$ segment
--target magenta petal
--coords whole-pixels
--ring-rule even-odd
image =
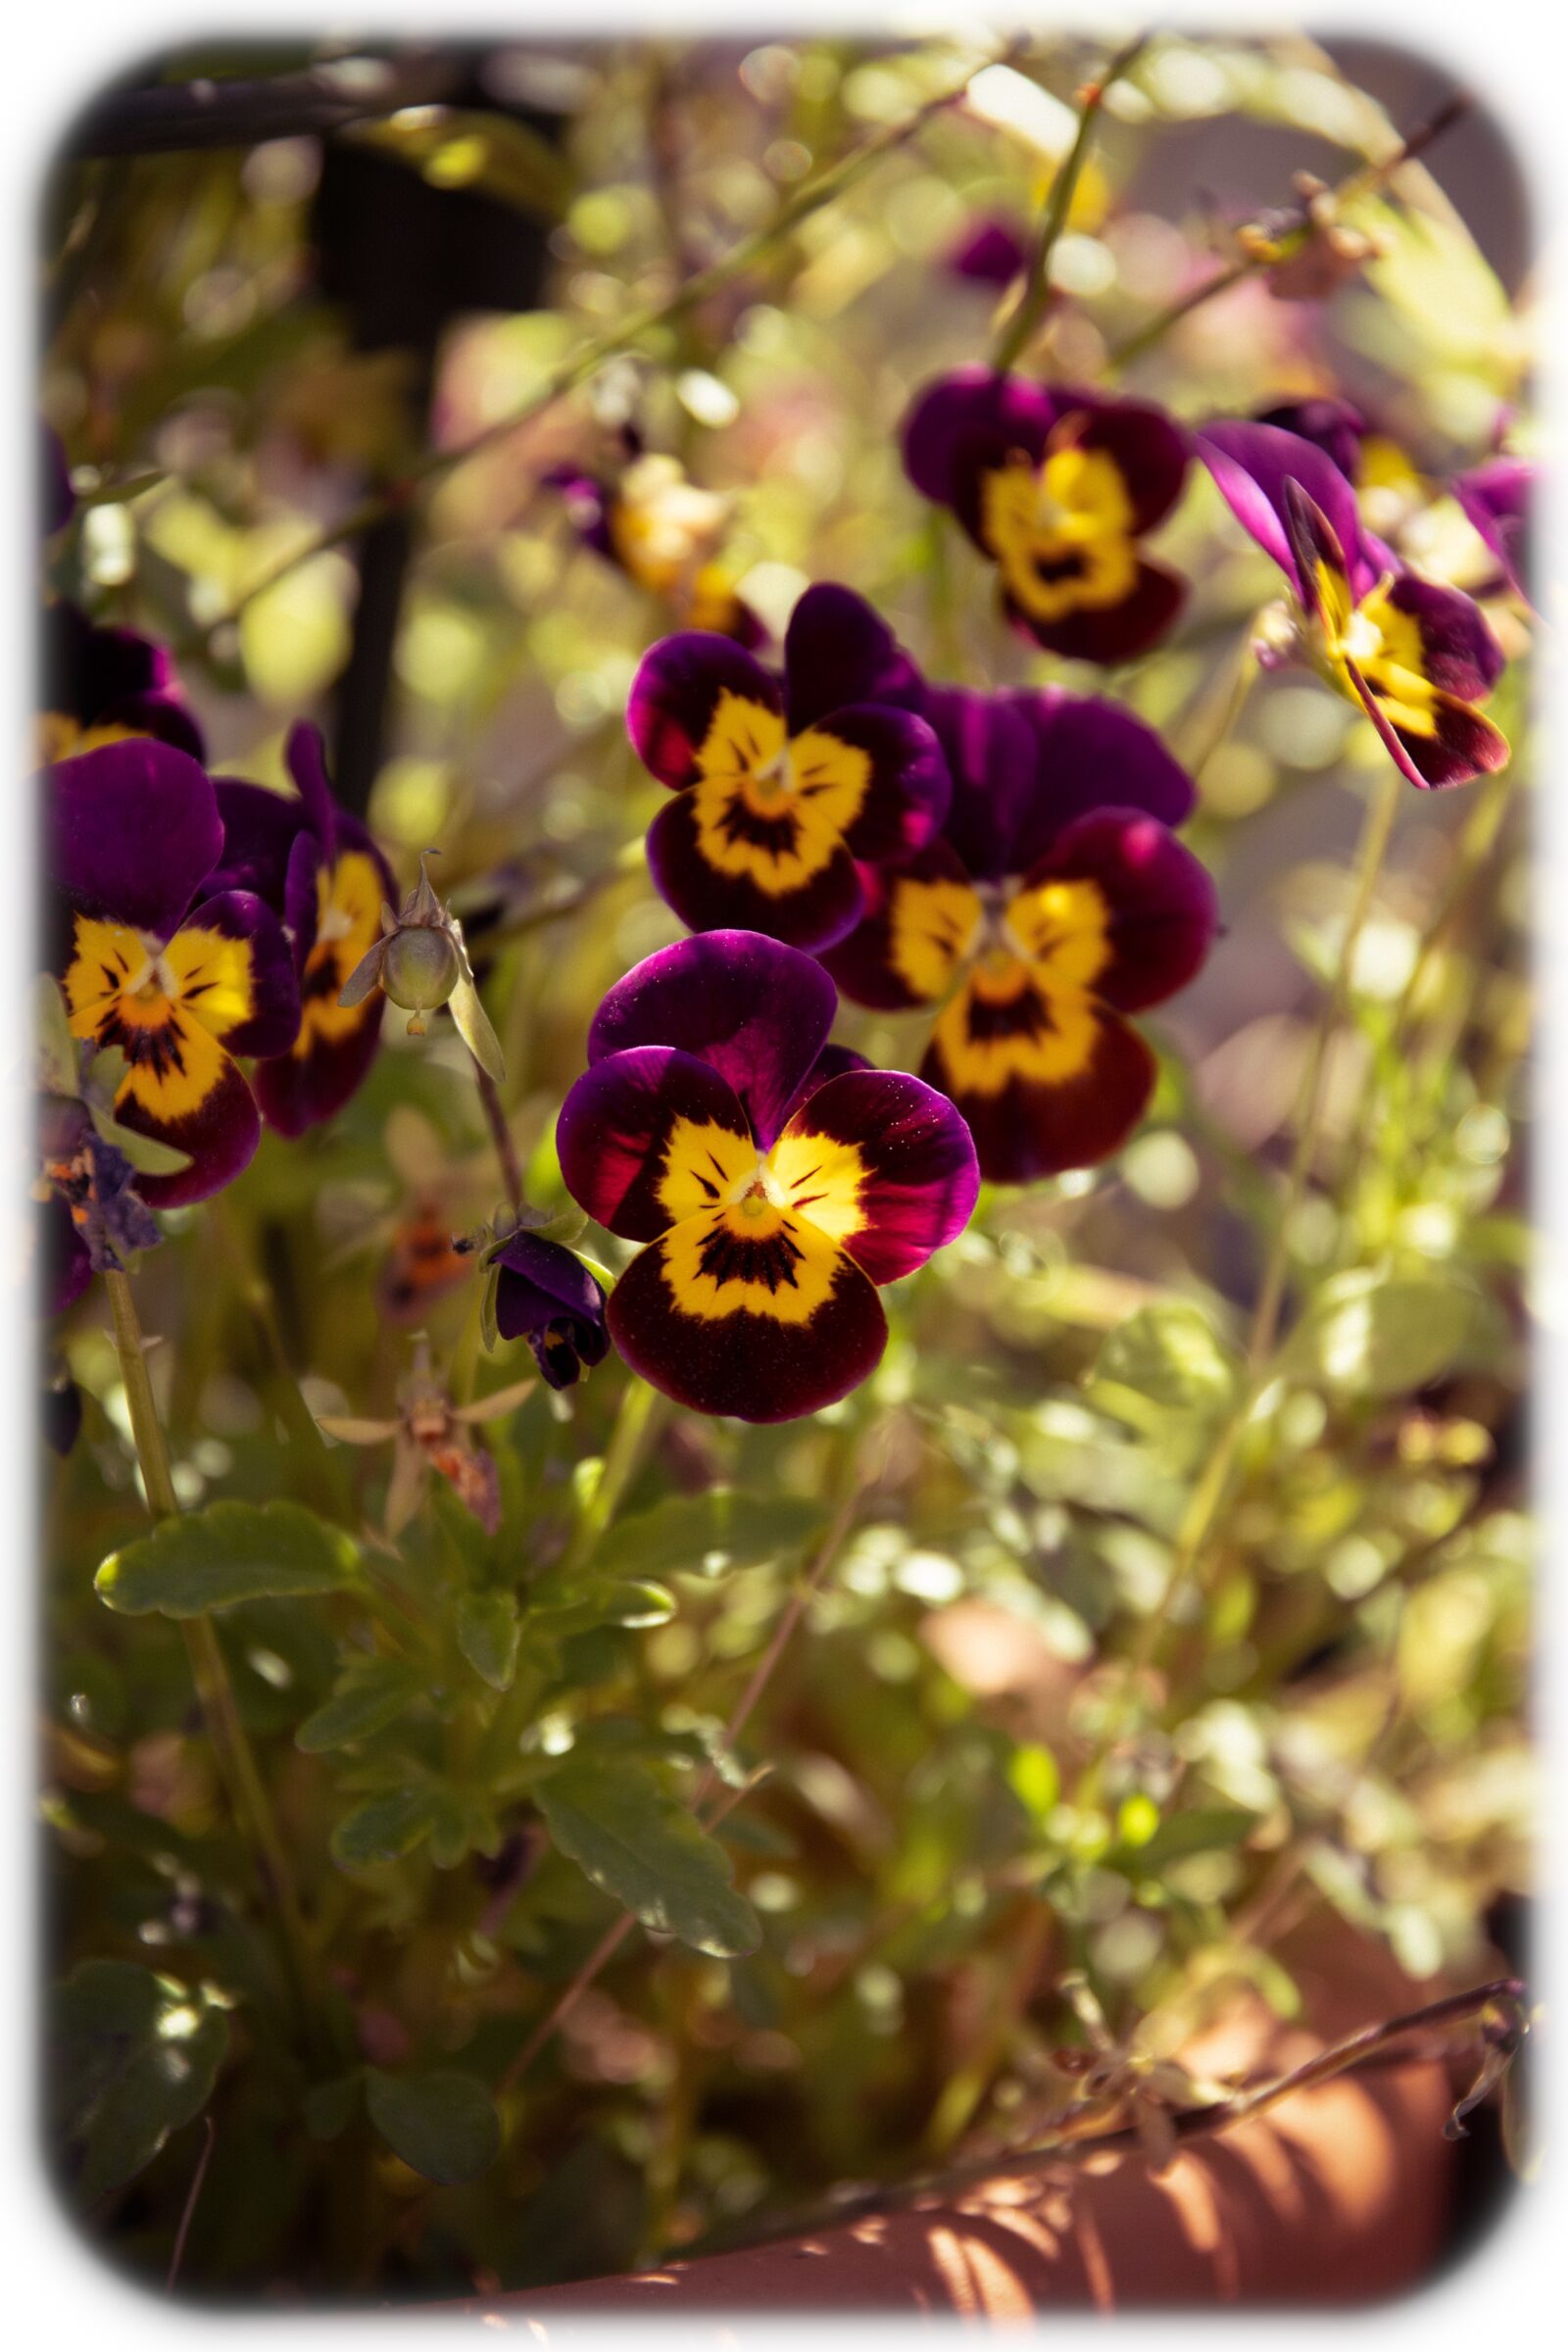
[[[830,1032],[837,1009],[837,993],[825,972],[809,956],[762,935],[730,930],[680,942],[648,957],[608,992],[594,1018],[587,1045],[590,1063],[633,1046],[672,1045],[711,1065],[728,1084],[744,1108],[760,1151],[768,1149],[785,1120]]]
[[[670,1047],[642,1046],[598,1058],[570,1089],[558,1119],[556,1141],[564,1184],[582,1208],[608,1229],[632,1240],[649,1240],[663,1231],[680,1216],[726,1197],[744,1162],[756,1163],[746,1112],[728,1083],[709,1062]],[[701,1139],[704,1131],[716,1129],[745,1147],[738,1153],[717,1138],[719,1157]]]
[[[1538,470],[1528,460],[1501,458],[1454,478],[1450,488],[1467,517],[1501,565],[1510,587],[1529,602],[1529,515]]]
[[[1357,600],[1375,583],[1381,566],[1364,548],[1352,486],[1319,446],[1274,426],[1240,420],[1215,420],[1197,434],[1197,449],[1237,519],[1283,570],[1304,604],[1311,605],[1311,584],[1299,572],[1287,520],[1287,484],[1295,481],[1322,513],[1345,554],[1353,594]]]
[[[797,1211],[809,1220],[819,1194],[813,1191],[811,1157],[820,1142],[824,1166],[843,1163],[836,1147],[852,1146],[863,1168],[854,1207],[861,1222],[856,1230],[831,1229],[870,1281],[883,1285],[910,1272],[964,1229],[972,1212],[981,1177],[968,1128],[951,1102],[919,1079],[901,1073],[864,1069],[834,1078],[812,1094],[792,1118],[781,1139],[780,1154]]]
[[[905,467],[913,486],[934,503],[956,509],[963,503],[983,466],[1003,462],[1010,450],[1020,450],[1037,463],[1064,404],[1052,391],[1025,379],[978,367],[959,369],[927,385],[916,395],[901,427]]]
[[[915,665],[866,600],[843,586],[824,582],[806,590],[793,609],[785,639],[786,704],[789,732],[796,735],[848,705],[888,703],[918,710],[921,680]]]
[[[129,739],[61,761],[46,771],[48,846],[54,879],[67,900],[81,912],[123,923],[162,941],[172,935],[199,885],[217,862],[222,847],[222,828],[211,780],[197,761],[184,753],[151,739]]]
[[[650,772],[672,790],[681,790],[698,780],[697,755],[709,735],[722,699],[729,695],[776,713],[782,710],[782,690],[778,680],[730,638],[709,631],[687,631],[665,638],[648,651],[635,675],[628,700],[627,726],[631,742]]]
[[[1013,844],[1019,825],[1037,795],[1037,744],[1029,707],[1047,695],[989,693],[967,688],[928,685],[917,708],[935,732],[948,761],[953,794],[942,833],[971,875],[998,880],[1014,867]]]
[[[1348,402],[1331,398],[1314,398],[1281,405],[1260,413],[1254,420],[1298,436],[1316,445],[1348,479],[1354,482],[1367,424],[1360,412]]]
[[[835,1402],[870,1375],[886,1348],[887,1328],[882,1305],[870,1281],[844,1251],[835,1251],[831,1291],[808,1320],[787,1321],[743,1307],[712,1315],[685,1311],[666,1264],[675,1236],[664,1235],[634,1258],[612,1293],[608,1313],[611,1335],[628,1366],[687,1409],[766,1424],[797,1418]]]
[[[1138,809],[1173,827],[1189,816],[1196,797],[1193,781],[1151,726],[1120,707],[1098,698],[1073,696],[1054,687],[1034,691],[1020,690],[1007,697],[1009,710],[1029,731],[1033,752],[1026,770],[1034,787],[1013,824],[1007,872],[1026,872],[1078,818],[1097,808]]]
[[[864,896],[854,859],[842,842],[835,843],[825,861],[800,883],[788,889],[768,890],[747,873],[726,873],[707,856],[692,795],[681,794],[661,810],[648,832],[646,847],[651,877],[665,902],[693,931],[748,929],[812,953],[846,934],[860,917]],[[783,851],[793,849],[797,822],[786,808],[769,825]],[[742,813],[740,821],[761,827],[766,820],[749,819]]]
[[[1022,230],[1010,220],[996,215],[974,219],[945,255],[944,266],[954,276],[1003,289],[1021,273],[1028,258],[1028,245]]]
[[[248,943],[252,1009],[247,1019],[222,1033],[224,1048],[233,1054],[268,1056],[287,1052],[300,1029],[300,995],[291,947],[280,923],[258,895],[235,889],[200,903],[180,931],[186,942],[205,931]],[[184,980],[184,998],[199,1002],[201,975],[199,967]]]
[[[1195,976],[1205,959],[1218,929],[1218,903],[1212,880],[1199,860],[1157,820],[1133,809],[1107,808],[1085,814],[1067,828],[1023,882],[1026,893],[1054,881],[1085,880],[1095,885],[1107,907],[1110,959],[1089,982],[1095,996],[1126,1012],[1161,1003]]]

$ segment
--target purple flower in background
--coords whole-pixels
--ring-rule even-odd
[[[1039,645],[1065,658],[1116,663],[1146,649],[1168,628],[1186,594],[1181,578],[1146,558],[1138,542],[1172,511],[1184,485],[1189,454],[1183,431],[1154,406],[970,368],[941,378],[917,396],[902,428],[906,470],[920,493],[953,512],[977,547],[997,564],[1007,618]]]
[[[608,477],[577,466],[561,466],[544,477],[545,486],[561,492],[579,540],[647,591],[671,606],[685,627],[713,631],[755,650],[768,635],[755,612],[736,594],[728,574],[714,559],[729,520],[731,500],[692,483],[675,457],[643,452],[635,435],[627,432],[628,462],[617,476]]]
[[[1537,467],[1522,458],[1502,456],[1452,479],[1451,489],[1465,514],[1499,564],[1508,586],[1527,603],[1531,602],[1529,533],[1531,504],[1537,484]]]
[[[792,948],[754,934],[725,930],[685,941],[647,959],[608,993],[589,1032],[589,1067],[567,1096],[556,1131],[563,1177],[577,1202],[611,1231],[646,1245],[620,1277],[608,1305],[609,1331],[625,1361],[657,1388],[691,1409],[761,1422],[791,1419],[836,1401],[875,1369],[888,1333],[876,1288],[913,1270],[968,1222],[979,1181],[970,1135],[953,1105],[916,1078],[862,1068],[820,1077],[837,994],[821,966]]]
[[[1011,220],[1002,215],[983,215],[974,217],[946,254],[944,266],[955,276],[1004,290],[1021,273],[1027,262],[1029,249],[1023,230]]]
[[[648,769],[675,795],[649,829],[648,856],[655,884],[674,910],[693,930],[745,927],[812,951],[845,935],[858,921],[866,904],[858,867],[906,857],[933,837],[947,810],[951,787],[939,745],[923,719],[873,698],[879,664],[893,672],[903,661],[892,637],[864,601],[842,587],[820,584],[802,596],[788,624],[782,680],[719,635],[687,632],[664,640],[647,654],[633,682],[627,715],[629,737]]]
[[[1198,435],[1199,451],[1239,521],[1283,570],[1300,612],[1307,656],[1336,689],[1364,709],[1403,775],[1422,788],[1454,785],[1506,764],[1508,742],[1477,707],[1494,687],[1505,660],[1475,603],[1460,591],[1421,580],[1360,523],[1353,487],[1319,446],[1272,425],[1220,419]]]

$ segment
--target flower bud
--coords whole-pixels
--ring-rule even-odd
[[[454,942],[448,930],[430,925],[397,929],[386,942],[380,967],[381,986],[392,1003],[416,1015],[446,1004],[460,977],[460,962]]]

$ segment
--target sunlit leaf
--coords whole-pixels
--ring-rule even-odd
[[[125,1961],[90,1960],[78,1967],[54,1995],[50,2019],[53,2049],[49,2077],[53,2132],[83,2204],[90,2204],[133,2178],[159,2152],[170,2133],[202,2112],[229,2044],[227,2019],[204,1991]]]
[[[301,1597],[338,1591],[356,1581],[360,1555],[352,1538],[296,1502],[281,1500],[259,1504],[224,1500],[163,1522],[149,1534],[107,1557],[93,1581],[100,1595],[116,1612],[136,1615],[157,1611],[173,1618],[188,1618],[243,1600]]]
[[[696,1949],[728,1957],[757,1949],[761,1929],[750,1904],[733,1889],[731,1864],[721,1845],[702,1830],[689,1811],[666,1791],[653,1770],[629,1757],[572,1753],[538,1788],[538,1801],[557,1846],[583,1869],[589,1878],[651,1928],[675,1935]]]

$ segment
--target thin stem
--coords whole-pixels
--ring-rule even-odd
[[[296,1897],[288,1856],[235,1701],[226,1667],[210,1614],[180,1621],[193,1680],[235,1821],[250,1846],[266,1902],[281,1922],[285,1953],[302,2019],[309,2025],[314,2016],[312,1958]],[[177,1515],[179,1507],[148,1368],[143,1338],[127,1277],[112,1269],[104,1275],[114,1323],[115,1341],[149,1508],[155,1521]]]
[[[362,501],[330,526],[310,536],[253,584],[223,615],[195,634],[192,651],[208,645],[217,631],[231,625],[253,602],[317,556],[359,536],[386,513],[408,505],[421,490],[539,416],[594,374],[600,367],[662,327],[675,323],[766,257],[809,217],[841,197],[885,156],[909,142],[937,116],[961,100],[983,64],[975,64],[956,81],[900,120],[872,133],[780,207],[771,221],[743,238],[706,269],[693,273],[667,300],[639,308],[615,327],[587,340],[548,374],[536,393],[461,444],[430,452],[397,481]],[[1010,39],[989,64],[1009,63],[1027,44],[1027,34]]]
[[[334,1511],[339,1505],[338,1472],[289,1360],[270,1288],[257,1269],[244,1231],[228,1198],[218,1195],[210,1204],[214,1226],[242,1299],[257,1327],[272,1373],[272,1396],[291,1442],[299,1447],[310,1491],[320,1505]]]
[[[1311,222],[1303,207],[1288,228],[1249,251],[1189,291],[1110,350],[1103,372],[1117,372],[1162,341],[1166,334],[1193,313],[1229,289],[1298,252],[1311,232]],[[1467,101],[1459,96],[1449,102],[1426,123],[1413,130],[1393,156],[1378,164],[1362,166],[1342,179],[1330,194],[1336,209],[1379,189],[1403,166],[1412,162],[1467,111]]]
[[[165,2292],[172,2293],[181,2267],[189,2230],[205,2180],[216,2138],[216,2125],[210,2113],[204,2118],[205,2133],[203,2144],[183,2207],[165,2281]]]
[[[470,1054],[477,1090],[500,1165],[506,1191],[514,1212],[520,1212],[523,1202],[522,1173],[505,1108],[495,1081]]]
[[[668,1400],[643,1381],[631,1375],[621,1399],[598,1480],[584,1507],[559,1572],[564,1576],[575,1575],[587,1566],[644,1457],[646,1446],[669,1413]]]
[[[998,335],[991,364],[998,373],[1007,370],[1030,342],[1050,302],[1049,266],[1053,252],[1065,224],[1090,152],[1106,92],[1134,64],[1147,45],[1148,36],[1141,34],[1116,53],[1101,79],[1087,84],[1080,94],[1078,127],[1068,155],[1052,182],[1023,290],[1016,308]]]
[[[1341,2038],[1296,2069],[1169,2118],[1173,2137],[1180,2143],[1231,2129],[1257,2117],[1285,2099],[1348,2073],[1386,2063],[1394,2046],[1434,2028],[1480,2024],[1494,2007],[1511,2012],[1515,2031],[1521,2030],[1527,1988],[1520,1979],[1506,1978],[1442,1999]],[[923,2200],[946,2198],[988,2182],[1143,2146],[1134,2124],[1088,2135],[1073,2134],[1069,2120],[1048,2140],[1023,2149],[996,2151],[944,2172],[826,2207],[814,2219],[844,2223]],[[793,2230],[810,2226],[810,2218],[791,2224]]]

